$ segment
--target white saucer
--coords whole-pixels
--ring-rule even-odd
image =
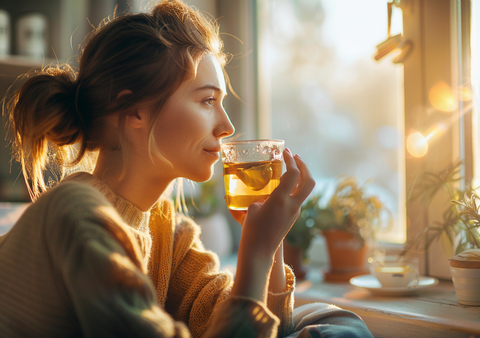
[[[362,288],[369,290],[373,295],[394,296],[403,296],[412,294],[424,289],[438,284],[439,282],[436,278],[430,277],[421,276],[418,285],[414,286],[412,285],[405,287],[383,287],[377,279],[377,278],[372,275],[362,275],[350,279],[350,284]]]

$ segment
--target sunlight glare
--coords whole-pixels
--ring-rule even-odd
[[[429,90],[429,100],[433,107],[443,112],[453,112],[457,107],[457,102],[449,85],[443,81],[439,81]]]
[[[472,181],[471,188],[472,186],[472,190],[478,190],[476,189],[480,188],[480,180],[476,178],[475,177]]]
[[[436,125],[436,131],[438,132],[442,132],[442,133],[448,130],[449,125],[446,123],[439,123],[437,124]],[[429,137],[426,138],[429,139]]]
[[[369,1],[346,0],[342,1],[322,1],[322,5],[325,9],[326,14],[321,37],[330,44],[338,57],[345,63],[352,64],[356,62],[360,56],[371,55],[374,48],[379,42],[384,40],[386,36],[387,21],[386,8],[387,1]],[[392,35],[402,33],[403,29],[402,18],[402,11],[394,6],[392,18]],[[377,18],[374,20],[364,20],[360,21],[359,18]],[[378,2],[385,2],[385,6],[379,6]],[[379,30],[379,26],[386,28]],[[373,58],[371,58],[370,62],[373,62]]]
[[[463,86],[461,89],[459,97],[462,101],[468,101],[472,100],[472,96],[473,96],[471,89],[468,87]]]
[[[424,156],[427,152],[428,148],[427,139],[419,133],[415,132],[408,136],[406,144],[407,150],[410,155],[417,158]]]

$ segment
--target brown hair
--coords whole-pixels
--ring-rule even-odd
[[[32,199],[36,199],[40,193],[46,190],[43,173],[47,167],[57,167],[63,176],[66,168],[77,164],[90,152],[97,150],[111,142],[105,138],[105,117],[119,112],[119,136],[116,144],[125,150],[126,140],[123,127],[127,110],[139,104],[148,104],[150,108],[149,152],[161,157],[153,137],[153,126],[165,102],[183,81],[195,75],[198,63],[205,53],[213,53],[223,67],[226,60],[216,23],[178,0],[159,2],[149,13],[125,14],[104,22],[89,35],[81,56],[78,74],[67,65],[48,66],[29,75],[30,77],[12,97],[4,100],[4,113],[12,133],[13,156],[20,162]],[[117,100],[118,93],[126,89],[132,90],[132,94],[123,96]],[[124,151],[124,162],[128,154]]]

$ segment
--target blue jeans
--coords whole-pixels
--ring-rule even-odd
[[[304,305],[294,309],[293,317],[295,327],[294,332],[285,338],[311,338],[309,337],[320,338],[374,338],[361,318],[353,312],[341,309],[335,306],[322,303],[313,303]]]

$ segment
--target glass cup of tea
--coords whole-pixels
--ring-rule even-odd
[[[247,210],[252,203],[262,200],[266,200],[279,184],[282,172],[283,160],[284,140],[250,140],[248,141],[234,141],[221,144],[221,149],[226,198],[227,207],[231,210]]]
[[[368,258],[370,273],[376,277],[383,287],[415,287],[418,283],[420,278],[419,269],[418,270],[419,263],[418,259],[414,257],[392,256],[378,256]]]

